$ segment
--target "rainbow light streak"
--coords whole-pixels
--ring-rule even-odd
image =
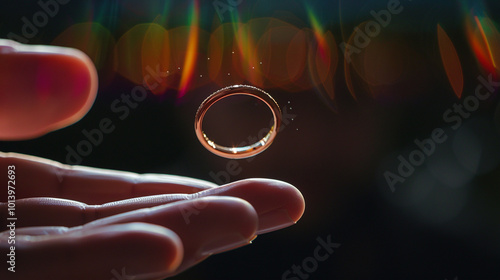
[[[250,33],[250,23],[242,24],[237,11],[236,11],[231,14],[231,20],[233,28],[234,38],[236,42],[241,59],[242,63],[241,68],[247,80],[253,83],[259,84],[258,73],[257,71],[250,71],[250,69],[253,69],[259,65],[256,55],[256,44],[253,39]]]
[[[496,73],[494,64],[492,60],[491,52],[491,48],[488,47],[488,42],[484,28],[482,28],[481,20],[476,16],[474,16],[475,22],[481,34],[481,39],[477,36],[472,22],[468,21],[467,29],[468,37],[469,41],[474,52],[479,62],[485,70],[491,73]]]
[[[160,17],[159,15],[156,19],[155,22],[162,26],[166,26],[168,17],[168,13],[170,10],[170,1],[165,1],[164,4],[163,11],[161,14],[162,16]]]
[[[315,38],[318,44],[318,48],[322,59],[324,62],[327,58],[326,52],[327,50],[327,44],[326,40],[324,36],[324,31],[321,25],[320,24],[318,19],[309,5],[306,5],[306,8],[308,16],[312,26]]]
[[[197,56],[197,49],[199,38],[199,5],[198,0],[194,0],[189,18],[190,26],[190,33],[188,41],[188,47],[185,58],[179,88],[179,94],[178,98],[182,98],[185,94],[192,79],[196,64]]]
[[[483,39],[486,46],[488,50],[490,60],[495,68],[497,68],[495,61],[490,44],[486,35],[486,33],[482,23],[483,20],[484,22],[484,19],[482,20],[479,19],[478,16],[473,17],[475,18],[476,24],[477,24],[479,28]]]
[[[484,52],[483,54],[483,48],[480,41],[476,38],[475,37],[472,31],[470,31],[469,34],[469,38],[471,46],[479,62],[487,71],[491,73],[494,72],[494,67],[490,60],[488,58]]]
[[[484,5],[479,0],[473,4],[462,1],[464,8],[464,12],[466,15],[466,32],[468,39],[470,45],[479,63],[485,71],[497,75],[497,67],[496,54],[498,47],[498,40],[500,40],[498,32],[493,22],[486,15]]]

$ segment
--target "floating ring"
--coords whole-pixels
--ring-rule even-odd
[[[281,111],[276,101],[266,92],[253,86],[243,85],[236,85],[224,88],[214,93],[204,100],[197,112],[195,118],[195,131],[198,139],[205,148],[211,152],[219,156],[232,159],[242,159],[254,156],[266,150],[273,142],[279,130],[281,124],[282,116]],[[236,95],[247,95],[258,99],[265,103],[271,110],[274,118],[274,123],[267,135],[257,142],[248,146],[238,147],[228,147],[219,145],[212,141],[204,132],[202,126],[204,117],[209,108],[217,102],[227,97],[233,96]]]

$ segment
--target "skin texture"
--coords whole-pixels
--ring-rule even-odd
[[[258,235],[292,225],[303,215],[305,204],[302,195],[295,187],[285,182],[266,179],[250,179],[219,186],[209,182],[177,176],[154,174],[141,174],[76,166],[70,166],[44,159],[20,154],[0,152],[0,169],[6,173],[10,166],[15,166],[15,174],[16,190],[16,274],[1,269],[0,279],[73,279],[109,279],[126,276],[136,279],[161,279],[178,274],[212,255],[247,245]],[[0,41],[0,140],[19,140],[30,139],[71,124],[82,118],[92,105],[97,91],[97,77],[95,67],[83,53],[71,49],[41,46],[35,47],[25,46],[6,40]],[[9,231],[0,232],[0,254],[5,255],[10,252]],[[6,221],[8,212],[7,191],[0,195],[0,220]],[[4,187],[9,179],[3,176],[0,182]]]
[[[81,119],[90,109],[95,99],[97,91],[97,72],[90,59],[83,52],[73,49],[49,46],[32,46],[22,45],[9,40],[0,40],[0,85],[2,92],[0,96],[0,140],[21,140],[30,139],[41,136],[49,132],[69,125]]]

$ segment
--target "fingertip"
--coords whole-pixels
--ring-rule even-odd
[[[72,104],[74,107],[74,111],[69,113],[67,118],[63,118],[46,129],[48,132],[60,129],[75,123],[84,117],[91,109],[97,96],[98,88],[98,74],[94,64],[90,58],[83,52],[77,49],[58,47],[53,48],[61,50],[61,55],[65,55],[74,65],[73,67],[82,70],[82,77],[75,79],[74,88],[74,92],[81,91],[82,99],[81,97],[81,102]]]
[[[178,268],[183,258],[184,251],[180,238],[172,231],[161,226],[143,223],[124,223],[91,228],[77,227],[66,230],[62,230],[58,233],[54,231],[40,236],[31,236],[19,235],[16,242],[19,254],[16,255],[23,268],[18,271],[20,279],[111,279],[116,275],[127,275],[138,279],[145,275],[161,278],[170,274]]]
[[[301,192],[294,186],[286,182],[272,179],[256,178],[252,178],[231,183],[220,187],[222,189],[229,188],[228,192],[233,195],[244,198],[252,204],[257,209],[258,213],[269,211],[268,207],[280,208],[286,210],[291,219],[296,222],[301,218],[305,210],[305,200]]]
[[[96,97],[98,85],[97,71],[89,57],[79,50],[64,47],[25,45],[8,40],[0,40],[0,86],[2,90],[0,94],[0,140],[24,140],[38,137],[55,130],[68,126],[81,119],[90,109]]]
[[[107,261],[107,268],[101,268],[101,272],[95,271],[95,275],[112,275],[113,271],[126,271],[126,275],[143,278],[145,276],[149,279],[153,276],[160,278],[165,275],[169,275],[177,269],[183,260],[184,250],[181,239],[176,233],[169,229],[158,225],[138,222],[129,223],[110,225],[89,229],[82,227],[78,227],[73,231],[68,233],[68,237],[75,236],[81,236],[79,242],[83,248],[92,246],[100,251],[99,257]],[[94,250],[86,257],[90,258]]]
[[[106,227],[103,234],[113,233],[113,227],[117,228],[117,231],[123,233],[120,238],[115,241],[118,243],[127,245],[127,251],[132,261],[128,270],[136,275],[166,275],[172,273],[178,268],[182,261],[184,252],[182,242],[179,236],[171,230],[158,225],[142,223],[131,223],[119,225],[111,226],[111,229]]]
[[[259,234],[265,233],[293,225],[301,218],[305,210],[305,201],[303,196],[297,188],[290,184],[282,181],[270,179],[262,179],[256,178],[254,179],[248,179],[231,183],[213,190],[202,192],[206,195],[222,195],[239,197],[249,202],[257,211],[259,218]]]
[[[299,221],[303,215],[305,210],[305,200],[301,192],[296,187],[289,183],[277,180],[269,179],[254,179],[254,181],[262,185],[275,191],[277,196],[281,197],[284,202],[283,208],[287,211],[291,219],[295,222]]]

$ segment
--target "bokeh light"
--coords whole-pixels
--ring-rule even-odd
[[[355,100],[366,99],[373,99],[382,103],[407,102],[413,98],[421,94],[421,91],[417,90],[414,85],[424,85],[426,77],[421,74],[420,66],[422,62],[422,54],[415,50],[404,34],[395,35],[385,30],[381,31],[378,35],[371,38],[361,45],[360,42],[363,35],[359,35],[362,30],[366,30],[368,22],[363,22],[355,28],[355,31],[349,37],[346,43],[354,48],[356,48],[360,51],[350,56],[350,60],[344,58],[344,69],[346,84],[350,93]]]
[[[465,31],[470,45],[479,63],[483,70],[498,77],[500,61],[500,34],[493,20],[488,16],[486,11],[481,3],[477,2],[474,7],[468,7],[466,4],[465,13],[466,18],[465,23]]]
[[[194,1],[192,5],[191,12],[189,18],[190,25],[189,32],[189,36],[187,41],[187,45],[185,57],[181,79],[179,87],[179,97],[184,96],[187,90],[194,73],[198,51],[197,49],[199,41],[199,6],[198,1]]]
[[[340,2],[338,20],[333,26],[340,25],[344,43],[359,48],[357,52],[348,59],[339,52],[341,42],[337,41],[330,22],[319,14],[320,9],[312,3],[301,3],[305,17],[303,22],[292,14],[279,14],[274,17],[240,14],[238,9],[229,10],[224,22],[218,18],[217,13],[210,13],[211,18],[207,18],[206,4],[193,0],[182,4],[183,16],[175,12],[169,3],[157,3],[144,9],[131,1],[125,1],[122,7],[132,12],[135,20],[143,23],[118,22],[116,4],[106,4],[97,14],[90,5],[86,21],[75,24],[57,36],[53,44],[78,48],[90,55],[99,70],[101,84],[108,84],[117,73],[135,84],[143,84],[156,95],[163,95],[170,91],[179,99],[195,89],[210,84],[217,87],[246,83],[265,89],[277,89],[292,93],[314,90],[322,101],[334,112],[338,111],[338,93],[346,94],[356,102],[367,98],[382,103],[409,102],[422,93],[413,86],[417,84],[421,88],[434,82],[423,67],[423,59],[431,59],[427,54],[418,52],[411,34],[399,33],[397,24],[376,28],[371,18],[366,18],[355,23],[346,21],[354,15],[350,13],[342,14]],[[500,35],[495,23],[487,14],[483,4],[463,4],[465,32],[463,36],[467,39],[482,69],[497,76],[500,63]],[[449,35],[447,25],[438,23],[436,40],[428,44],[438,47],[441,65],[455,95],[460,99],[465,87],[462,55]],[[366,45],[359,47],[359,30],[372,32]],[[264,7],[259,3],[246,10],[258,14]],[[111,16],[106,18],[102,11],[109,12]],[[339,69],[342,62],[344,67]]]
[[[437,32],[440,52],[443,63],[447,76],[456,95],[459,99],[462,95],[464,85],[464,81],[462,68],[460,60],[458,54],[454,45],[450,38],[446,33],[439,23],[437,27]]]
[[[309,66],[310,81],[309,85],[317,90],[325,103],[334,111],[338,110],[335,98],[335,89],[334,78],[337,70],[339,59],[339,55],[337,47],[337,43],[333,35],[330,31],[325,31],[318,18],[311,7],[307,6],[308,15],[312,28],[313,38],[309,38],[311,42],[309,45],[308,66]],[[307,85],[303,85],[307,90]]]
[[[151,60],[156,60],[150,67],[156,68],[159,64],[161,72],[168,70],[160,66],[169,66],[168,60],[160,59],[160,55],[167,51],[169,47],[168,32],[161,26],[153,23],[151,24],[140,24],[135,26],[129,30],[118,40],[115,51],[116,59],[116,68],[117,72],[134,83],[139,84],[143,84],[144,74],[147,70],[142,61],[148,62]],[[143,54],[150,56],[151,57],[144,57]],[[162,57],[167,57],[168,53]],[[160,41],[163,44],[159,45]]]
[[[142,71],[141,76],[144,83],[153,93],[160,94],[164,92],[168,89],[167,78],[171,70],[171,58],[170,39],[169,32],[161,26],[157,24],[150,24],[147,29],[142,42],[141,59],[141,67]],[[149,74],[150,78],[146,79]]]
[[[240,56],[239,50],[234,48],[235,40],[235,32],[238,33],[242,28],[242,24],[224,23],[215,29],[211,34],[208,46],[208,55],[206,59],[208,67],[208,74],[211,80],[221,87],[227,86],[233,84],[240,84],[244,81],[243,77],[239,75],[239,72],[233,71],[233,60]]]
[[[144,22],[133,25],[123,21],[117,29],[116,5],[105,5],[100,11],[106,10],[112,14],[111,18],[107,18],[100,12],[96,14],[92,5],[88,7],[89,15],[88,22],[76,23],[58,36],[52,43],[78,48],[90,55],[99,70],[101,80],[111,81],[116,73],[137,85],[143,85],[155,94],[161,95],[175,89],[177,98],[181,98],[198,87],[213,83],[219,86],[246,83],[266,89],[281,89],[290,92],[298,92],[315,89],[330,107],[335,109],[335,87],[334,80],[339,60],[337,43],[332,32],[324,28],[320,20],[310,7],[306,5],[310,25],[289,18],[261,17],[253,17],[245,22],[236,10],[228,14],[229,22],[212,21],[211,31],[207,31],[207,21],[202,21],[203,16],[199,1],[191,1],[185,5],[184,23],[168,18],[173,12],[168,4],[153,5],[147,8],[142,8],[130,1],[124,1],[123,7],[134,14],[135,18]],[[149,17],[150,21],[143,21]]]
[[[244,268],[233,268],[235,277],[218,277],[226,279],[261,279],[250,270],[267,262],[276,278],[292,265],[308,257],[316,245],[315,236],[331,234],[335,242],[342,242],[342,246],[310,279],[380,278],[386,273],[393,276],[409,271],[414,279],[453,279],[452,275],[428,273],[437,271],[457,274],[461,278],[473,277],[477,271],[489,268],[481,260],[496,262],[500,246],[498,236],[500,163],[500,111],[496,82],[500,80],[500,41],[498,5],[495,1],[399,1],[404,11],[390,16],[385,25],[378,19],[393,1],[320,1],[310,0],[272,1],[216,0],[225,10],[217,10],[213,1],[124,1],[76,1],[64,7],[30,42],[74,47],[87,53],[98,69],[100,86],[95,106],[81,122],[41,138],[38,146],[30,142],[18,144],[31,154],[64,159],[67,145],[74,147],[88,138],[85,131],[93,132],[104,118],[112,120],[114,128],[82,163],[86,165],[133,171],[176,174],[218,182],[222,174],[228,174],[227,181],[258,177],[282,179],[295,185],[303,192],[309,207],[299,225],[269,238],[280,250],[272,250],[274,263],[255,256],[269,249],[265,246],[252,253],[252,261],[243,263]],[[233,170],[226,160],[213,156],[193,137],[192,122],[198,105],[213,91],[234,84],[247,84],[264,89],[276,99],[288,120],[273,147],[258,157],[243,161]],[[272,117],[263,103],[235,97],[223,101],[207,113],[206,132],[218,143],[230,146],[246,141],[268,126]],[[23,10],[0,24],[0,29],[21,33],[23,16],[30,18],[36,11]],[[220,268],[208,263],[203,267],[189,270],[184,278],[211,278]],[[130,105],[122,98],[137,92],[136,84],[148,89],[139,105]],[[426,154],[422,164],[409,167],[401,162],[416,150]],[[429,142],[437,128],[443,129],[448,140],[433,146]],[[384,176],[387,171],[402,178],[393,185]],[[350,57],[343,53],[343,43],[357,49]],[[360,42],[356,37],[359,29],[365,33],[369,42]],[[218,262],[233,258],[231,253],[218,255]],[[475,91],[480,86],[483,98],[476,98]],[[295,247],[287,245],[300,239]]]
[[[114,60],[114,50],[116,42],[110,31],[99,23],[93,22],[85,22],[73,25],[57,36],[52,42],[53,45],[76,48],[84,52],[91,58],[99,73],[101,85],[109,82],[113,78],[115,73],[113,68]]]

